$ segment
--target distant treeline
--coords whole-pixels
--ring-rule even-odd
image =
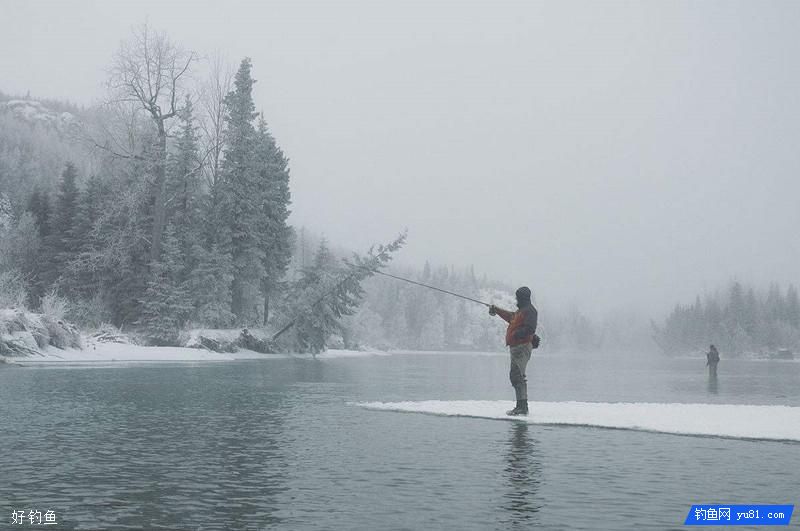
[[[744,286],[739,282],[733,282],[727,290],[706,297],[701,301],[699,295],[691,305],[677,305],[660,327],[653,322],[654,338],[663,351],[670,354],[690,353],[706,349],[713,343],[723,352],[735,355],[746,353],[770,354],[781,348],[800,349],[800,302],[796,288],[792,284],[785,290],[773,283],[765,292],[749,286]]]
[[[499,318],[489,316],[485,306],[390,278],[376,276],[365,281],[365,301],[354,315],[343,320],[344,346],[368,346],[409,350],[500,351],[504,349],[504,335],[507,324]],[[556,310],[536,301],[537,286],[531,282],[534,292],[534,305],[539,309],[539,326],[537,332],[542,338],[541,352],[578,352],[601,355],[605,352],[640,352],[652,350],[652,342],[647,333],[647,322],[639,321],[633,313],[618,312],[600,321],[594,321],[574,306],[566,310]],[[475,273],[473,266],[433,266],[428,262],[421,268],[395,266],[389,271],[400,276],[497,305],[512,311],[516,309],[514,294],[516,288]]]

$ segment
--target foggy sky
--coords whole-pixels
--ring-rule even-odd
[[[800,283],[800,7],[797,2],[410,2],[36,2],[3,0],[0,4],[0,91],[92,103],[103,99],[105,71],[120,40],[145,20],[183,46],[205,54],[219,50],[236,63],[245,56],[253,58],[256,103],[291,162],[293,222],[322,232],[335,243],[363,249],[409,228],[409,242],[399,258],[403,263],[474,264],[476,270],[513,285],[529,284],[540,301],[555,305],[578,304],[592,312],[630,306],[657,316],[674,304],[731,281]]]

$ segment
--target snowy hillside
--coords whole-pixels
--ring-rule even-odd
[[[31,124],[39,124],[51,127],[63,134],[71,131],[78,126],[79,120],[73,113],[53,110],[38,101],[32,100],[14,99],[4,102],[0,102],[0,113],[10,113],[13,117]]]

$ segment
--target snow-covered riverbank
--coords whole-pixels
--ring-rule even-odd
[[[140,344],[135,337],[124,334],[112,327],[106,326],[92,334],[81,334],[77,328],[68,323],[39,314],[15,309],[2,309],[0,313],[0,363],[28,366],[33,365],[181,362],[225,362],[250,359],[282,359],[289,358],[312,359],[312,354],[264,353],[255,351],[260,349],[269,352],[268,334],[263,331],[233,330],[193,330],[188,332],[182,347],[145,346]],[[381,355],[381,352],[332,349],[315,356],[320,359]]]
[[[22,366],[92,364],[183,362],[227,362],[241,360],[298,358],[303,359],[313,359],[311,354],[263,354],[243,349],[233,353],[220,353],[198,348],[178,347],[160,347],[115,343],[97,343],[82,349],[62,349],[52,348],[43,349],[40,354],[23,357],[5,357],[4,360],[9,364]],[[317,355],[316,359],[326,359],[385,355],[385,353],[347,350],[329,350]]]

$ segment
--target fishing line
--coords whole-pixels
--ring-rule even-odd
[[[456,293],[420,282],[394,275],[377,270],[372,270],[368,268],[363,268],[369,270],[372,272],[392,278],[437,291],[457,297],[489,307],[491,307],[491,304]]]

